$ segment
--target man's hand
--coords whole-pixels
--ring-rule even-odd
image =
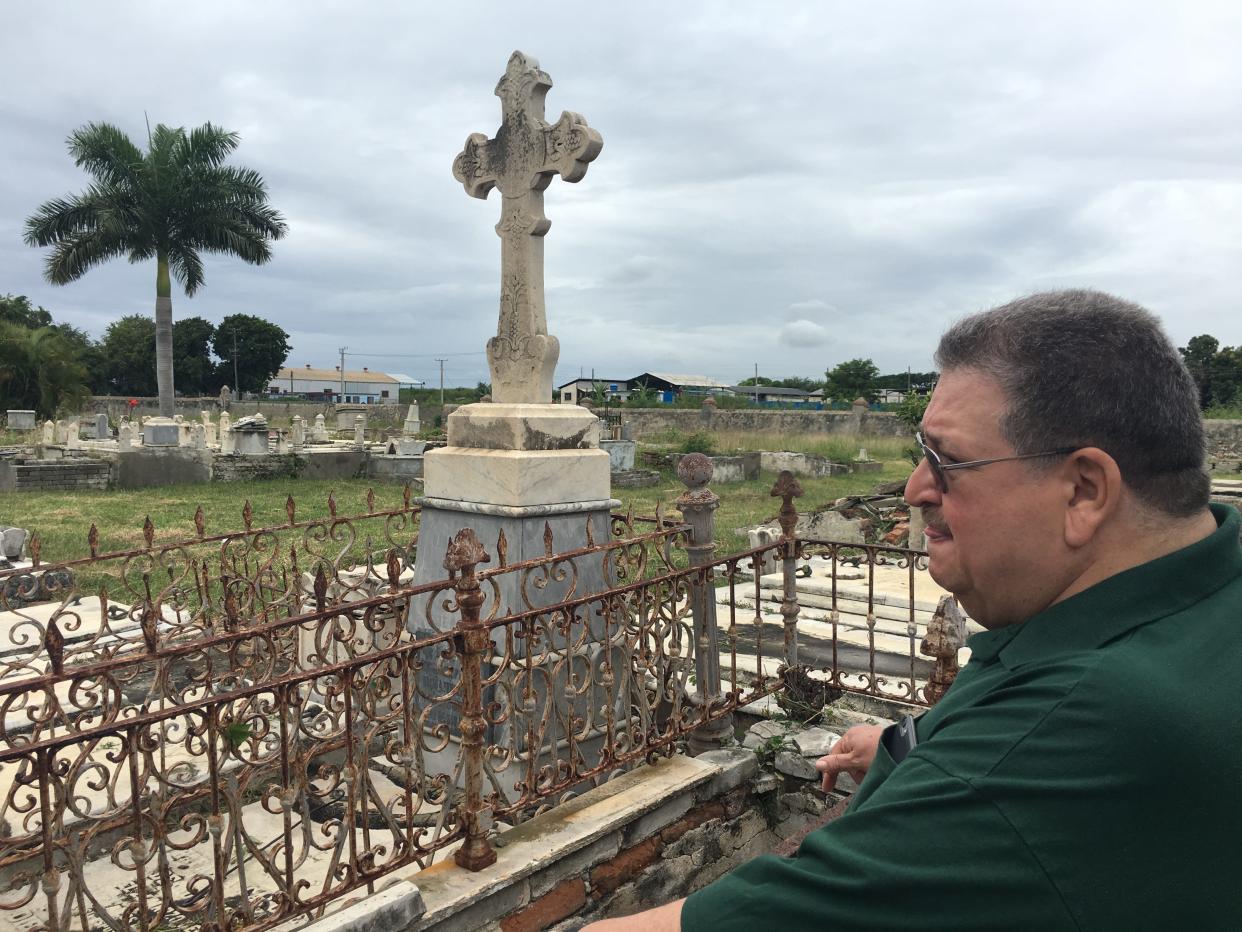
[[[857,725],[846,731],[826,756],[817,759],[816,769],[823,774],[822,787],[825,793],[834,789],[840,772],[847,772],[856,782],[861,783],[876,754],[883,727],[874,725]]]

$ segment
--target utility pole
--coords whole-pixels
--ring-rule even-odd
[[[234,393],[239,401],[241,397],[239,388],[238,367],[238,352],[236,328],[234,326],[232,335],[233,339],[233,356],[234,378]]]
[[[757,407],[759,403],[758,365],[756,361],[754,368],[754,402]]]
[[[441,408],[443,408],[444,402],[444,364],[447,359],[435,359],[439,363],[440,371],[440,402]]]
[[[345,353],[348,348],[346,345],[339,348],[340,362],[339,370],[340,376],[340,393],[338,403],[344,403],[345,395]]]

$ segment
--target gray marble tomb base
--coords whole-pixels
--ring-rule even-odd
[[[589,519],[596,544],[610,541],[610,513],[622,503],[614,500],[518,507],[465,502],[426,497],[417,500],[422,507],[414,580],[417,585],[445,579],[444,556],[450,539],[465,526],[474,530],[491,559],[477,568],[479,574],[498,567],[496,542],[501,529],[506,536],[508,566],[545,555],[545,525],[552,530],[554,554],[586,547],[586,524]],[[504,723],[488,725],[484,742],[514,748],[521,757],[526,755],[528,727],[535,722],[540,764],[566,752],[569,711],[579,718],[600,707],[600,694],[583,693],[568,703],[570,666],[553,662],[552,669],[536,670],[532,685],[535,707],[529,715],[516,703]],[[521,590],[525,574],[527,598],[536,605],[548,606],[604,590],[618,581],[610,580],[601,554],[576,559],[576,570],[545,575],[538,570],[502,574],[498,580],[500,606],[495,618],[527,610]],[[444,611],[445,595],[413,599],[407,624],[417,638],[454,627],[457,615]],[[582,678],[587,660],[592,670],[601,668],[604,619],[593,610],[588,617],[580,617],[570,635],[581,637],[581,623],[589,626],[588,642],[574,647],[573,675]],[[525,692],[524,641],[512,641],[512,663],[500,681],[484,688],[484,707]],[[443,695],[452,690],[457,675],[445,677],[430,663],[419,670],[419,692],[425,696]],[[455,736],[461,719],[458,703],[443,702],[432,706],[425,725],[446,725]],[[576,752],[592,767],[597,763],[603,737],[595,730],[575,741]],[[455,742],[427,762],[452,774],[457,749]],[[484,581],[481,617],[485,619],[494,611],[494,589]],[[505,629],[499,626],[491,632],[498,656],[506,647]],[[545,633],[557,647],[564,647],[564,636],[553,628]],[[619,655],[614,658],[614,669],[625,671],[628,660]],[[494,676],[495,664],[484,663],[484,680]],[[618,697],[616,715],[622,717],[628,702]]]

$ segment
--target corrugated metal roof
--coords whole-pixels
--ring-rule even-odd
[[[692,374],[681,374],[657,372],[648,372],[648,374],[675,385],[685,386],[721,388],[728,388],[726,384],[702,375]]]

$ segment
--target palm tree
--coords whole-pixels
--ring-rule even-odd
[[[60,410],[74,410],[89,397],[86,368],[81,361],[79,353],[56,326],[26,327],[6,321],[0,321],[0,392],[13,407],[32,407],[40,418],[54,417]]]
[[[267,203],[266,184],[256,171],[222,164],[239,144],[239,136],[208,123],[191,131],[159,125],[149,135],[148,151],[144,153],[119,129],[107,123],[90,123],[71,134],[67,146],[77,165],[93,177],[93,183],[80,195],[48,201],[26,222],[25,242],[36,247],[54,247],[46,262],[45,276],[53,285],[74,282],[95,265],[123,255],[132,263],[156,259],[155,347],[160,415],[170,417],[174,412],[173,387],[171,273],[190,297],[204,284],[201,251],[233,255],[257,266],[271,258],[269,241],[281,238],[288,228],[280,214]]]

